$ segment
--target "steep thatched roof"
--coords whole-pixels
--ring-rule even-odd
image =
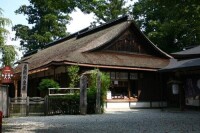
[[[121,18],[112,22],[102,25],[96,28],[92,29],[87,28],[83,30],[73,34],[67,37],[47,45],[45,49],[27,54],[21,60],[21,62],[29,62],[29,70],[34,70],[42,68],[47,67],[53,64],[77,64],[81,66],[110,68],[127,69],[150,70],[155,70],[166,66],[169,62],[170,56],[158,48],[143,35],[135,25],[132,21],[128,21],[126,17]],[[146,45],[145,47],[155,53],[151,55],[131,53],[109,52],[100,50],[101,47],[108,45],[114,40],[120,37],[120,35],[129,29],[133,29],[135,33],[141,40],[142,45]],[[15,72],[17,73],[21,71],[21,65],[18,65]]]

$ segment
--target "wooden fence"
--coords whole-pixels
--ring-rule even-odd
[[[37,97],[30,97],[24,98],[20,97],[14,98],[9,98],[9,106],[8,113],[9,111],[9,116],[25,116],[42,115],[49,115],[68,114],[78,114],[80,113],[79,108],[79,98],[76,98],[76,100],[71,100],[64,98],[60,97],[54,98],[47,96],[45,98]]]
[[[9,116],[21,116],[38,115],[46,115],[47,110],[46,109],[46,98],[36,97],[27,97],[25,98],[19,97],[15,98],[9,98],[9,108],[8,113],[9,111]]]

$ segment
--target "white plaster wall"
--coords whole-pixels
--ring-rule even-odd
[[[130,108],[150,108],[150,102],[131,102],[130,104]]]
[[[116,109],[120,109],[135,108],[152,108],[150,107],[154,108],[161,107],[161,106],[165,107],[167,106],[167,102],[162,102],[162,105],[161,102],[151,102],[153,103],[147,102],[107,102],[105,108],[110,109],[108,108]]]
[[[117,103],[113,103],[109,102],[108,104],[107,102],[107,108],[116,108],[114,109],[119,108],[117,109],[125,108],[129,108],[129,102],[122,102],[124,103],[121,102]]]

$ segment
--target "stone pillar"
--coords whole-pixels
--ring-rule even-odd
[[[87,77],[84,75],[82,75],[80,79],[80,114],[82,115],[86,115],[87,113]]]
[[[24,63],[22,66],[21,82],[21,97],[27,97],[27,92],[28,78],[28,63]]]

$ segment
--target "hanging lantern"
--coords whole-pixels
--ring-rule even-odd
[[[179,85],[174,83],[173,85],[172,83],[172,92],[174,95],[179,94]]]

